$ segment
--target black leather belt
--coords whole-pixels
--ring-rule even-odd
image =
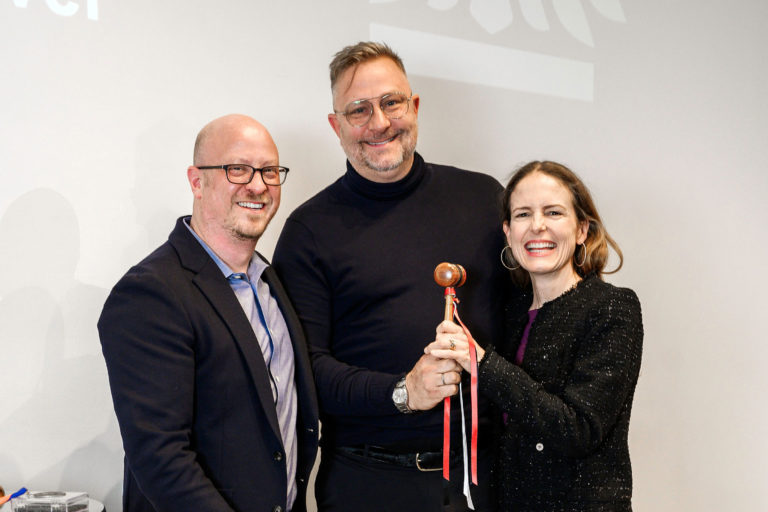
[[[372,459],[381,462],[398,465],[403,467],[414,468],[423,472],[438,471],[442,470],[442,452],[430,452],[398,453],[383,447],[368,445],[363,446],[337,447],[336,450],[346,454]]]

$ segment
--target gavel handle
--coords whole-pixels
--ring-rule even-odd
[[[450,422],[451,400],[450,396],[444,398],[444,434],[443,457],[443,476],[445,480],[450,480],[449,474],[450,432]],[[455,291],[451,286],[445,289],[445,301],[444,320],[449,321],[453,321]]]
[[[453,302],[454,296],[450,294],[445,294],[445,301],[444,320],[448,321],[452,321],[453,317],[453,310],[454,304]]]
[[[452,287],[446,287],[444,296],[445,300],[444,320],[452,321],[454,312],[454,307],[455,289]]]

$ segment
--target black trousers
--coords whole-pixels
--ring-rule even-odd
[[[451,482],[446,482],[442,476],[442,471],[422,472],[415,468],[405,467],[331,449],[323,449],[315,486],[315,495],[319,512],[464,512],[470,510],[462,491],[463,481],[463,468],[460,460],[451,462]],[[481,450],[478,454],[478,486],[470,485],[473,502],[476,511],[495,511],[495,498],[491,482],[492,452]]]

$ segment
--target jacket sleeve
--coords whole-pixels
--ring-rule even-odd
[[[351,365],[339,360],[334,356],[332,344],[333,334],[333,300],[331,286],[323,272],[324,264],[318,257],[319,251],[312,233],[300,222],[290,218],[286,222],[275,249],[273,263],[289,295],[304,328],[310,352],[320,405],[324,412],[335,415],[381,415],[398,414],[391,397],[395,384],[402,375],[389,374]]]
[[[200,511],[227,511],[232,510],[203,470],[191,446],[192,440],[195,358],[195,340],[189,316],[168,285],[151,272],[134,268],[116,285],[106,303],[98,324],[103,353],[106,361],[113,400],[123,440],[127,463],[142,492],[157,511],[193,510]]]
[[[536,437],[561,454],[576,457],[587,455],[599,445],[610,431],[636,384],[640,368],[643,332],[639,300],[631,290],[617,288],[613,290],[615,300],[597,299],[595,309],[588,317],[589,326],[585,339],[581,340],[573,355],[574,360],[550,364],[570,364],[571,367],[561,391],[549,392],[542,383],[531,378],[524,370],[493,351],[487,352],[480,369],[480,390],[508,414],[509,420],[524,434]]]

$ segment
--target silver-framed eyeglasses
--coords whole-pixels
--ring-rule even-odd
[[[345,106],[344,111],[334,111],[334,114],[343,115],[352,126],[359,127],[365,126],[369,122],[372,117],[374,108],[374,102],[378,103],[380,109],[388,119],[399,119],[406,115],[409,109],[409,104],[413,94],[409,95],[401,92],[391,92],[378,97],[359,99],[352,102]]]
[[[246,164],[225,164],[227,165],[209,166],[197,166],[197,168],[202,170],[211,169],[224,169],[228,182],[235,184],[247,184],[251,182],[256,172],[259,172],[264,183],[269,186],[281,186],[285,181],[289,168],[281,166],[267,166],[260,168],[256,168]]]

